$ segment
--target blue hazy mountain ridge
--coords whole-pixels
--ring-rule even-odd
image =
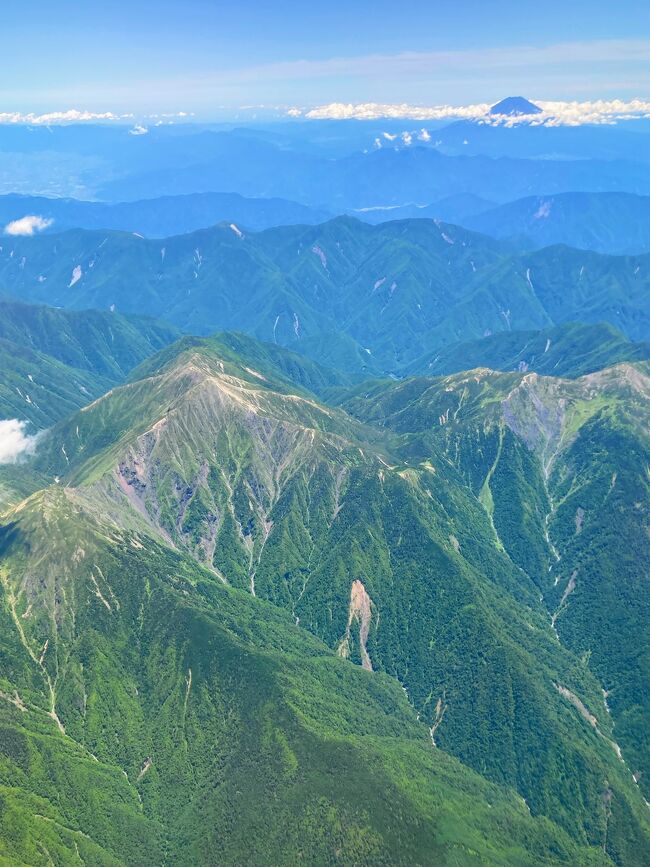
[[[0,225],[5,226],[28,215],[37,215],[51,222],[44,231],[57,232],[70,228],[109,229],[137,232],[148,237],[161,237],[187,233],[222,222],[234,222],[248,229],[259,230],[285,224],[310,224],[322,222],[331,216],[325,211],[278,198],[246,198],[236,193],[219,193],[209,192],[120,203],[91,202],[72,199],[17,195],[0,196]]]
[[[226,137],[220,143],[220,152],[170,172],[167,167],[131,172],[103,184],[97,192],[99,197],[111,201],[144,198],[157,194],[170,195],[217,190],[236,192],[246,196],[276,196],[331,210],[337,210],[438,199],[462,193],[469,193],[500,202],[532,194],[549,194],[567,191],[623,191],[650,195],[650,164],[628,160],[552,160],[445,155],[430,147],[384,147],[331,160],[297,152],[289,152],[262,142],[247,140],[244,148]]]
[[[512,125],[504,124],[494,124],[471,120],[459,120],[431,133],[430,145],[445,155],[460,156],[489,156],[496,159],[504,157],[532,160],[562,161],[567,160],[594,160],[642,162],[647,163],[649,158],[650,124],[637,127],[600,125],[556,126],[520,121]]]
[[[0,229],[29,216],[40,216],[47,224],[40,231],[51,234],[74,228],[87,229],[109,229],[139,233],[147,237],[161,237],[184,234],[222,222],[236,224],[241,228],[255,231],[285,225],[322,223],[334,215],[326,211],[283,199],[247,198],[235,193],[198,193],[115,203],[88,201],[65,197],[53,197],[12,194],[0,196]],[[409,218],[430,218],[461,225],[469,218],[494,208],[497,203],[468,193],[449,196],[432,204],[411,204],[351,210],[351,215],[370,223],[376,223]]]
[[[211,128],[193,124],[135,130],[125,126],[76,125],[48,128],[0,127],[0,193],[42,194],[117,202],[199,192],[230,192],[252,197],[278,197],[332,212],[354,208],[431,201],[466,192],[499,202],[530,195],[572,191],[624,191],[650,195],[649,135],[623,127],[563,127],[517,124],[512,128],[468,121],[445,125],[410,121],[346,122],[338,126],[315,120],[263,127]],[[419,133],[422,126],[431,130],[428,143],[412,136],[413,144],[407,148],[401,139],[384,139],[382,130],[394,137],[404,130]]]
[[[362,209],[354,209],[350,214],[371,223],[377,223],[401,219],[438,219],[444,222],[462,225],[468,219],[496,207],[496,203],[487,199],[468,193],[462,193],[448,196],[433,203],[422,203],[412,202],[407,204],[384,207],[373,207]],[[491,234],[488,230],[484,234]]]
[[[549,196],[531,196],[478,213],[464,215],[459,222],[476,231],[488,233],[497,238],[518,240],[530,247],[541,247],[559,243],[600,252],[620,254],[650,252],[650,197],[621,193],[584,193],[573,192]]]
[[[498,205],[470,194],[448,197],[432,204],[416,204],[354,211],[355,215],[368,222],[377,223],[398,219],[417,218],[429,218],[457,224],[511,243],[514,249],[534,249],[556,244],[562,244],[581,249],[617,255],[646,253],[650,251],[650,197],[620,192],[585,193],[569,192],[546,196],[531,196]]]
[[[650,251],[650,197],[620,192],[585,193],[568,192],[547,196],[531,196],[502,204],[468,193],[448,196],[433,203],[420,203],[351,209],[350,215],[372,224],[405,219],[432,219],[462,226],[510,243],[513,250],[532,249],[558,244],[609,254],[638,254]],[[324,210],[281,199],[246,198],[234,193],[199,193],[117,203],[89,202],[66,198],[54,198],[13,195],[0,196],[0,227],[30,215],[40,216],[48,223],[42,231],[50,234],[73,228],[106,229],[134,232],[149,237],[180,235],[221,223],[233,223],[245,231],[255,231],[286,225],[312,225],[326,221],[331,215]]]
[[[12,239],[0,249],[0,286],[23,300],[79,309],[100,308],[164,318],[188,333],[208,334],[218,330],[238,330],[294,349],[326,365],[371,373],[396,372],[426,353],[458,341],[475,340],[490,332],[541,329],[568,322],[611,323],[633,342],[650,339],[649,278],[648,256],[615,257],[559,246],[515,254],[510,245],[459,227],[428,220],[395,221],[373,226],[346,216],[315,226],[287,226],[250,234],[228,224],[162,240],[145,239],[129,233],[73,230],[61,234]]]

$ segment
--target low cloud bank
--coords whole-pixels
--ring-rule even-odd
[[[63,111],[55,111],[42,114],[14,112],[0,112],[0,123],[9,124],[22,124],[45,125],[60,123],[72,123],[93,121],[118,120],[125,117],[133,117],[133,115],[119,115],[112,112],[104,112],[100,113],[74,109]]]
[[[54,111],[42,114],[15,112],[0,112],[0,124],[23,124],[39,126],[47,126],[60,124],[81,123],[94,123],[108,121],[115,121],[134,120],[136,116],[133,112],[126,113],[102,112],[95,112],[84,110],[70,109],[63,111]],[[192,117],[193,113],[181,111],[146,115],[144,116],[149,119],[165,118],[170,124],[175,118],[182,119]]]
[[[650,117],[650,101],[637,99],[626,101],[621,100],[569,101],[548,101],[533,99],[534,103],[542,109],[540,114],[514,116],[489,114],[490,106],[486,103],[463,106],[442,105],[434,106],[418,106],[409,104],[357,103],[331,103],[304,112],[304,116],[311,119],[407,119],[422,121],[464,119],[476,120],[487,124],[511,126],[523,123],[551,126],[578,126],[584,124],[611,124],[630,119]],[[292,109],[289,113],[294,117],[302,115],[301,109]]]
[[[41,434],[30,435],[25,432],[29,422],[13,419],[9,420],[0,420],[0,464],[13,464],[35,452]]]
[[[19,219],[10,222],[4,228],[4,234],[12,236],[31,236],[38,232],[42,231],[52,225],[53,221],[51,218],[47,218],[37,215],[27,215]]]

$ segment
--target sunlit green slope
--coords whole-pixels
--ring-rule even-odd
[[[648,533],[648,470],[650,450],[650,388],[647,364],[623,364],[570,381],[527,374],[499,374],[482,369],[435,379],[412,379],[399,384],[366,386],[345,404],[358,417],[399,433],[416,460],[449,460],[485,509],[501,545],[538,586],[555,632],[564,644],[574,649],[601,681],[604,696],[591,710],[599,725],[615,720],[614,734],[630,773],[648,798],[650,706],[647,629],[650,604],[647,581],[650,552]]]
[[[650,342],[634,343],[628,340],[614,327],[605,323],[587,325],[580,323],[570,323],[538,331],[513,331],[489,335],[477,340],[457,343],[426,355],[412,364],[403,372],[407,375],[443,375],[480,367],[502,370],[535,371],[542,374],[572,378],[626,361],[642,361],[650,359]]]
[[[294,386],[281,367],[258,350],[259,369],[224,340],[188,341],[148,362],[135,378],[53,429],[40,448],[33,468],[74,488],[85,509],[125,527],[134,527],[202,564],[215,581],[271,602],[342,657],[400,681],[429,740],[488,779],[520,792],[534,816],[544,816],[568,833],[577,846],[598,847],[619,864],[637,864],[647,843],[648,813],[629,766],[619,758],[618,734],[604,706],[601,685],[588,657],[575,655],[557,639],[544,598],[553,548],[545,533],[548,496],[539,477],[535,442],[520,425],[535,414],[536,400],[519,408],[505,427],[499,421],[502,403],[522,382],[521,374],[469,374],[457,390],[452,380],[416,380],[390,386],[362,386],[347,406],[363,423]],[[503,465],[532,498],[522,517],[524,538],[521,550],[514,544],[516,520],[508,528],[496,487],[498,460],[488,450],[500,442],[512,455]],[[564,405],[563,380],[551,380],[550,414]],[[456,428],[469,439],[437,441],[437,430],[450,437]],[[507,494],[515,513],[518,500]]]
[[[490,784],[432,744],[429,734],[396,681],[347,662],[273,606],[222,583],[217,576],[155,538],[137,514],[122,515],[119,523],[99,513],[91,491],[57,487],[37,494],[5,516],[0,537],[2,569],[0,712],[0,853],[8,864],[241,864],[350,863],[374,865],[413,864],[611,864],[597,844],[589,848],[546,819],[534,817],[516,793]]]

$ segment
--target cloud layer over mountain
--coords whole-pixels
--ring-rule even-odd
[[[360,103],[329,103],[304,112],[304,116],[311,119],[410,119],[422,121],[465,119],[478,120],[485,123],[510,126],[522,123],[551,126],[591,124],[611,124],[630,119],[650,117],[650,101],[638,99],[627,101],[617,99],[613,100],[575,101],[556,101],[532,100],[542,109],[542,113],[531,115],[489,115],[489,105],[485,103],[463,106],[444,105],[426,106],[408,104]],[[302,113],[299,109],[291,109],[291,116],[298,116]]]

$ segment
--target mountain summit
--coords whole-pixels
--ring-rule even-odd
[[[491,107],[488,114],[492,115],[521,116],[542,113],[542,109],[523,97],[519,96],[514,96],[505,98]]]
[[[646,676],[638,655],[647,622],[647,592],[636,576],[649,557],[646,469],[650,381],[647,365],[622,364],[574,380],[481,368],[447,376],[380,380],[337,391],[336,403],[325,403],[307,387],[325,382],[326,370],[278,346],[238,334],[203,339],[186,337],[143,362],[127,381],[49,429],[24,471],[20,494],[0,513],[0,863],[46,865],[29,853],[43,844],[61,867],[160,867],[230,865],[358,864],[363,867],[493,864],[502,867],[644,867],[650,833],[644,796],[650,769],[642,739],[648,725]],[[554,352],[555,334],[540,353]]]

